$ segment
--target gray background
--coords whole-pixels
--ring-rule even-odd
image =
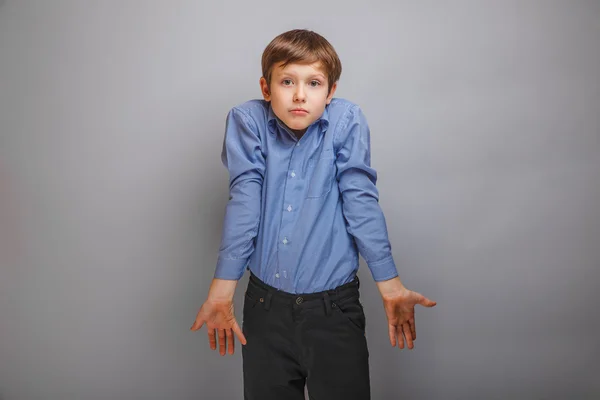
[[[207,293],[216,261],[227,194],[227,172],[219,161],[225,117],[231,106],[259,96],[260,56],[267,43],[280,32],[297,27],[313,29],[328,38],[340,54],[344,68],[337,95],[361,104],[371,124],[373,160],[396,263],[405,285],[439,302],[434,309],[417,308],[417,339],[414,351],[390,349],[381,301],[365,264],[361,261],[362,294],[368,321],[373,399],[579,399],[600,397],[599,296],[600,262],[600,2],[594,1],[397,2],[333,1],[280,2],[263,0],[228,2],[174,1],[4,1],[0,8],[0,399],[242,399],[241,348],[225,359],[209,349],[205,329],[194,334],[188,330]],[[245,275],[235,295],[239,318],[241,304]]]

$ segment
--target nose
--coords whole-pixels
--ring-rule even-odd
[[[305,93],[301,86],[298,86],[296,91],[295,93],[294,100],[297,101],[301,102],[305,101]]]

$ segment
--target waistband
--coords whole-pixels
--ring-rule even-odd
[[[248,292],[260,296],[266,307],[269,308],[271,301],[276,301],[296,306],[309,307],[313,305],[320,305],[319,301],[324,301],[329,312],[329,306],[332,301],[354,296],[359,296],[358,290],[360,286],[359,278],[355,275],[353,280],[336,288],[320,292],[301,294],[295,294],[282,291],[267,284],[258,278],[251,270],[248,286]]]

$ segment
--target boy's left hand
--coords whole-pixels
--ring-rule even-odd
[[[413,349],[414,345],[413,342],[416,338],[416,332],[414,312],[415,305],[419,304],[426,307],[434,307],[437,303],[416,292],[406,289],[402,284],[399,278],[397,277],[386,281],[376,282],[382,297],[384,308],[388,321],[388,329],[390,342],[393,347],[397,344],[400,349],[404,349],[404,339],[406,339],[408,349]]]

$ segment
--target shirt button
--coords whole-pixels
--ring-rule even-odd
[[[288,242],[287,238],[284,238],[282,242],[284,243],[282,244],[287,244]]]
[[[287,208],[287,211],[290,212],[291,212],[292,208],[290,204]]]
[[[295,172],[292,172],[291,175],[291,177],[295,177],[296,176]]]
[[[279,273],[276,273],[275,276],[277,278],[281,277],[280,276]]]
[[[298,141],[296,146],[300,146],[300,141],[299,143]]]

